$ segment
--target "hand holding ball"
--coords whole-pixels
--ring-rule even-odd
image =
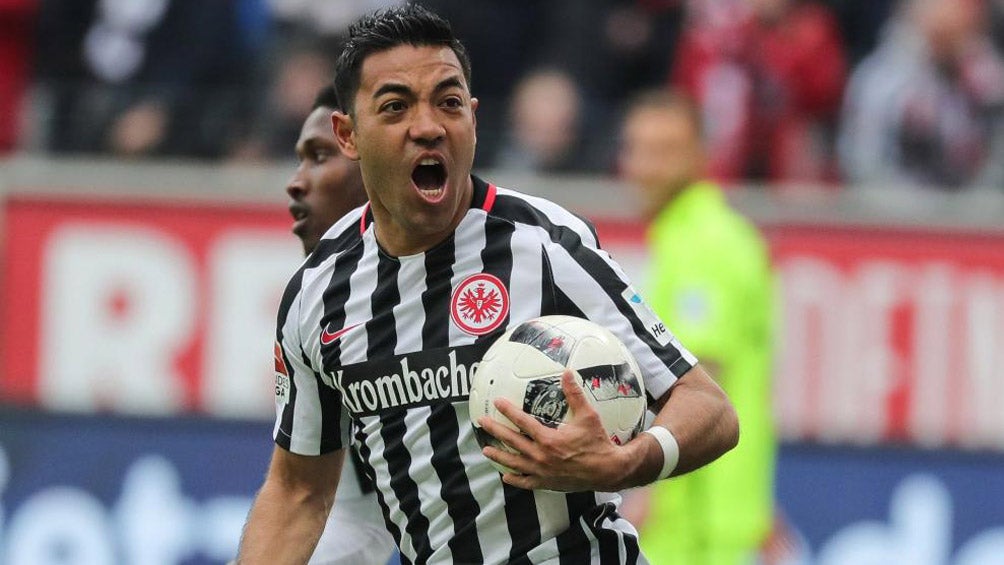
[[[502,335],[486,352],[472,379],[469,401],[470,414],[481,446],[491,445],[508,451],[512,449],[483,430],[476,423],[480,417],[486,416],[514,430],[519,429],[494,407],[494,398],[505,398],[546,426],[555,428],[570,417],[567,401],[561,385],[561,374],[567,368],[572,369],[590,404],[596,409],[609,438],[620,445],[629,441],[640,432],[647,403],[643,381],[636,361],[624,344],[608,330],[588,320],[569,316],[553,315],[535,318],[517,325]],[[492,461],[501,472],[511,471]]]

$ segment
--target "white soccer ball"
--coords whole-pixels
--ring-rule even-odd
[[[494,407],[493,399],[506,398],[545,425],[555,427],[569,419],[570,414],[560,380],[565,367],[573,369],[586,397],[599,414],[605,429],[611,440],[619,444],[627,443],[641,431],[647,403],[641,372],[634,357],[622,342],[610,331],[586,319],[561,315],[549,315],[528,320],[508,330],[488,348],[472,378],[469,400],[469,410],[479,443],[513,451],[509,446],[496,439],[477,425],[477,419],[486,415],[514,430],[519,429]],[[501,472],[510,470],[491,461]]]

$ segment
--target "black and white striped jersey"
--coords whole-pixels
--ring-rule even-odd
[[[473,204],[450,238],[424,253],[393,258],[379,249],[371,214],[366,206],[349,214],[332,227],[287,286],[278,315],[275,442],[297,454],[319,454],[343,447],[353,433],[368,470],[372,474],[386,522],[401,550],[404,563],[641,563],[634,528],[616,514],[617,494],[529,491],[507,486],[482,454],[468,415],[468,380],[488,345],[509,326],[540,315],[566,314],[589,318],[614,332],[630,348],[642,369],[649,398],[657,398],[696,363],[642,301],[618,265],[600,248],[591,224],[552,202],[488,184],[474,177]]]

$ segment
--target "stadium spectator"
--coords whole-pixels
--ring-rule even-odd
[[[466,44],[475,68],[490,68],[493,72],[480,74],[473,79],[481,103],[478,112],[479,145],[476,166],[504,167],[515,161],[521,168],[526,166],[527,159],[513,156],[512,104],[517,87],[542,68],[564,73],[575,83],[582,114],[590,116],[581,129],[587,155],[559,168],[563,170],[608,170],[614,153],[606,139],[605,125],[615,118],[614,112],[623,96],[643,86],[652,86],[663,81],[669,68],[668,54],[675,44],[682,12],[682,0],[550,0],[546,2],[513,2],[509,0],[481,0],[475,9],[469,0],[429,0],[422,2],[450,19],[457,34]]]
[[[57,152],[113,152],[126,155],[160,155],[214,158],[226,153],[229,141],[247,136],[255,97],[254,80],[268,23],[262,0],[219,0],[211,2],[191,2],[183,0],[148,0],[132,2],[107,2],[95,0],[47,0],[41,4],[38,34],[38,61],[40,81],[52,106],[43,111],[51,117],[44,134],[48,147]]]
[[[35,15],[37,10],[37,0],[0,0],[0,70],[0,111],[0,155],[16,148],[18,140],[24,94],[27,88],[30,70],[29,64],[33,49],[32,35]]]
[[[835,127],[846,74],[845,58],[838,26],[833,14],[821,3],[789,0],[695,0],[690,6],[687,26],[676,52],[671,82],[697,100],[705,123],[710,175],[723,182],[752,180],[817,182],[833,180],[836,169],[831,155]]]
[[[1004,101],[1004,63],[986,31],[987,14],[983,0],[907,0],[890,22],[880,46],[856,68],[848,87],[840,131],[839,152],[842,169],[848,182],[859,184],[924,186],[954,189],[976,185],[1000,186],[1002,182],[1002,132],[1001,112]]]
[[[641,547],[652,562],[662,565],[738,565],[755,562],[762,549],[778,553],[777,537],[768,545],[774,521],[774,472],[776,445],[772,412],[772,275],[766,244],[754,225],[729,207],[720,187],[705,177],[708,155],[702,144],[700,114],[695,104],[684,95],[661,90],[642,93],[631,104],[623,122],[620,168],[625,179],[637,189],[643,215],[650,223],[647,234],[651,260],[649,283],[645,292],[655,313],[711,368],[711,374],[734,402],[743,429],[737,448],[709,466],[682,477],[627,493],[623,515],[639,527]]]
[[[583,146],[581,132],[584,102],[577,84],[569,74],[556,69],[541,69],[532,72],[522,78],[516,87],[509,108],[509,123],[503,143],[495,162],[496,166],[507,169],[549,173],[557,173],[584,169],[587,165],[583,158]]]
[[[840,0],[824,0],[832,10],[839,22],[849,68],[853,68],[867,55],[872,52],[878,43],[881,31],[899,0],[868,0],[867,2]]]
[[[681,30],[685,0],[554,0],[549,3],[548,23],[538,58],[541,64],[560,68],[569,73],[582,88],[591,112],[603,112],[604,117],[613,115],[608,110],[617,107],[630,94],[642,88],[653,87],[662,83],[667,75]],[[596,119],[597,136],[604,137],[599,131],[606,126],[604,118]]]
[[[269,58],[274,61],[274,68],[269,70],[271,86],[263,97],[253,127],[253,133],[232,148],[230,157],[236,160],[252,162],[288,158],[290,154],[289,148],[295,144],[300,133],[301,126],[313,109],[313,94],[332,81],[333,61],[323,49],[323,44],[311,36],[295,40],[290,40],[292,44],[283,47],[275,46]]]

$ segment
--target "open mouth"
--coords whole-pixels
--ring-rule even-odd
[[[426,158],[421,160],[412,173],[412,180],[421,193],[427,198],[433,200],[442,195],[445,189],[446,176],[446,170],[443,164],[432,158]]]
[[[309,207],[297,202],[292,204],[288,208],[291,216],[294,221],[292,228],[293,232],[298,234],[305,227],[307,219],[309,215]]]
[[[288,206],[289,212],[294,221],[298,221],[303,220],[309,215],[309,211],[308,207],[298,202],[294,202]]]

